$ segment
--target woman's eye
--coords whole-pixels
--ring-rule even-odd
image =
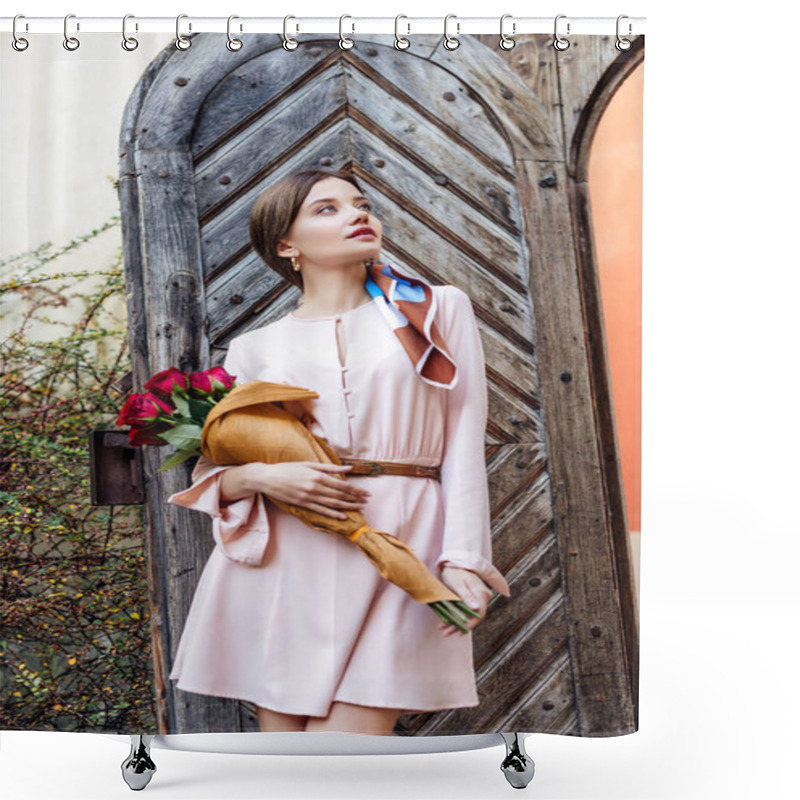
[[[324,206],[317,209],[317,214],[327,209],[335,208],[331,204]],[[369,211],[371,211],[371,204],[368,202],[364,202],[359,205],[359,207],[365,207]]]

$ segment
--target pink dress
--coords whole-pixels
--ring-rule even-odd
[[[435,612],[383,578],[352,542],[311,528],[258,493],[226,504],[220,502],[219,485],[224,466],[199,458],[189,488],[170,496],[167,501],[211,515],[215,546],[201,574],[169,677],[184,691],[246,700],[278,712],[325,717],[335,700],[411,713],[478,705],[471,634],[443,636]],[[297,416],[312,415],[308,428],[344,457],[441,466],[441,480],[404,475],[350,476],[346,479],[372,492],[362,512],[369,524],[405,540],[438,578],[445,563],[473,570],[494,590],[509,597],[507,582],[491,562],[490,512],[484,455],[487,397],[482,346],[469,295],[455,286],[435,286],[436,322],[459,369],[458,385],[449,390],[428,385],[415,374],[413,363],[373,301],[332,317],[303,319],[289,315],[232,339],[223,367],[241,383],[256,379],[300,386],[317,392],[320,398],[298,403]],[[341,365],[336,331],[340,324],[346,341],[345,367]]]

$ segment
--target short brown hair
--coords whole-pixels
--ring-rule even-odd
[[[261,193],[252,206],[249,217],[249,233],[252,246],[266,264],[289,282],[304,290],[301,272],[294,269],[289,258],[277,256],[277,247],[280,239],[286,236],[311,188],[320,180],[331,177],[339,178],[351,183],[363,194],[361,188],[352,174],[341,171],[329,171],[318,169],[311,169],[290,174],[281,179]]]

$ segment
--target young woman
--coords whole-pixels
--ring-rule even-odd
[[[383,229],[355,178],[346,173],[310,170],[288,176],[261,194],[251,210],[250,235],[254,248],[269,267],[302,290],[301,305],[275,322],[233,338],[223,366],[241,384],[255,379],[300,386],[317,392],[320,398],[284,405],[336,451],[344,465],[299,462],[224,466],[199,458],[189,489],[171,496],[168,501],[210,514],[216,545],[199,581],[170,676],[183,691],[249,700],[256,704],[261,731],[330,731],[390,735],[400,714],[478,705],[470,632],[484,616],[493,589],[509,597],[506,580],[492,564],[488,493],[484,457],[487,398],[482,345],[469,296],[455,286],[431,286],[379,261]],[[336,517],[349,509],[360,509],[371,526],[404,540],[435,575],[479,612],[466,635],[441,623],[429,608],[386,580],[350,541],[321,533],[268,502],[271,497]],[[375,460],[383,466],[379,475],[367,472]]]

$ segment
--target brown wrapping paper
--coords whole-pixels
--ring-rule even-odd
[[[317,393],[304,388],[261,381],[252,381],[235,388],[214,406],[207,416],[201,435],[201,452],[217,465],[236,465],[255,462],[274,463],[293,461],[313,461],[338,464],[343,463],[331,448],[307,429],[297,417],[285,410],[283,402],[318,397]],[[370,528],[360,511],[346,511],[347,519],[335,519],[298,505],[288,504],[270,497],[270,502],[299,518],[310,526],[326,533],[351,538],[384,577],[407,592],[418,602],[459,601],[460,597],[438,580],[405,543],[388,533]],[[346,481],[343,474],[333,476]]]

